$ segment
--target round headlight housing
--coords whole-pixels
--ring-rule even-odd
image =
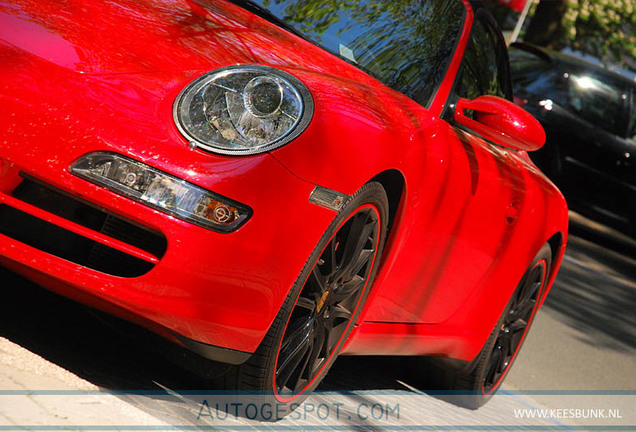
[[[189,140],[191,147],[199,147],[217,153],[231,155],[250,155],[265,152],[283,145],[297,137],[308,125],[313,114],[313,101],[307,88],[297,79],[288,73],[271,67],[251,65],[243,65],[219,69],[201,76],[186,87],[177,98],[174,105],[174,118],[179,131]]]

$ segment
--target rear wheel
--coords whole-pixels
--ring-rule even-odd
[[[478,356],[467,365],[460,365],[455,361],[447,359],[425,359],[422,372],[425,378],[427,387],[439,390],[454,390],[460,393],[449,396],[449,401],[468,408],[476,409],[486,403],[501,385],[522,345],[526,335],[538,308],[538,302],[545,289],[551,265],[551,247],[546,243],[532,261],[511,297],[498,322]]]
[[[384,188],[379,183],[368,183],[348,200],[325,233],[309,259],[260,346],[245,364],[235,367],[225,378],[224,388],[235,390],[256,390],[276,404],[299,404],[322,380],[335,360],[356,320],[375,274],[387,230],[388,202]]]

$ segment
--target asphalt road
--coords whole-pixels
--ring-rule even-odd
[[[505,381],[508,386],[525,390],[636,390],[636,241],[571,213],[570,224],[570,236],[565,257],[556,281],[543,308],[539,313],[512,370]]]
[[[574,215],[567,253],[556,283],[544,307],[538,316],[521,353],[504,386],[509,389],[528,390],[636,390],[636,289],[636,242]],[[29,363],[40,357],[70,373],[64,376],[72,382],[76,377],[82,384],[67,384],[73,388],[104,388],[114,390],[156,390],[161,388],[196,390],[210,390],[209,382],[166,359],[166,345],[156,343],[156,339],[113,321],[85,307],[50,293],[5,270],[0,268],[0,337],[6,338],[11,347],[18,347],[12,361],[21,366],[15,370],[29,371]],[[401,358],[343,357],[336,362],[321,388],[327,390],[400,390],[418,388],[419,383],[411,382]],[[33,382],[34,388],[45,389],[54,369],[46,369],[33,378],[23,374],[23,382]]]

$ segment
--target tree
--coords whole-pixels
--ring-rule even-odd
[[[612,60],[635,69],[636,45],[636,3],[632,0],[541,0],[533,14],[530,24],[524,37],[525,41],[554,49],[570,48],[574,50],[593,55],[604,61]]]
[[[524,40],[531,43],[553,49],[559,49],[564,47],[564,28],[562,23],[567,7],[567,0],[550,0],[546,1],[541,1],[534,12],[527,30],[524,36]]]

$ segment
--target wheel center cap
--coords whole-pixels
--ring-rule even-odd
[[[317,304],[316,312],[319,313],[323,307],[328,296],[329,296],[330,292],[331,291],[327,290],[322,295]]]

